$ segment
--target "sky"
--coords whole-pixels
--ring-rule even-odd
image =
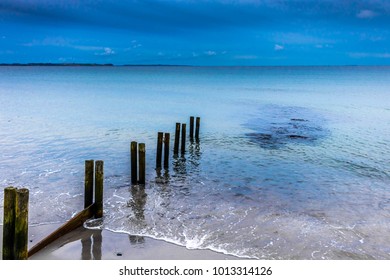
[[[92,1],[60,0],[0,0],[0,63],[110,63],[118,65],[129,64],[149,64],[226,66],[279,65],[390,65],[390,0],[289,0],[245,0],[187,1],[183,0],[159,1],[96,0]]]

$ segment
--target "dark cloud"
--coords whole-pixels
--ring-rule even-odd
[[[271,58],[272,54],[290,58],[294,56],[298,61],[310,51],[320,54],[334,54],[334,59],[344,53],[366,54],[370,53],[385,54],[389,52],[390,1],[380,0],[320,0],[236,0],[201,1],[167,0],[153,1],[149,0],[137,1],[100,0],[88,1],[65,0],[61,1],[45,0],[0,0],[0,36],[7,36],[8,49],[12,49],[12,44],[37,49],[49,46],[76,51],[85,52],[92,48],[103,50],[113,50],[118,58],[124,51],[129,55],[135,52],[131,45],[133,39],[141,40],[143,47],[137,49],[137,55],[153,57],[160,53],[172,53],[173,58],[181,52],[194,59],[201,58],[198,54],[210,52],[217,55],[204,57],[217,57],[227,51],[231,57],[254,61],[261,58]],[[357,55],[348,57],[370,57]],[[104,54],[110,52],[99,51]]]
[[[267,0],[257,1],[124,1],[101,0],[97,1],[59,1],[37,0],[33,1],[11,0],[3,0],[0,4],[0,15],[10,20],[33,24],[57,26],[78,25],[85,27],[124,29],[137,32],[171,33],[181,31],[190,31],[216,29],[243,28],[257,28],[299,22],[303,20],[316,20],[344,22],[351,21],[357,24],[374,24],[376,20],[389,21],[390,9],[389,1],[359,1],[355,0],[339,1],[334,0],[320,1],[303,0],[291,1],[273,1]]]
[[[268,22],[272,20],[267,11],[251,4],[228,3],[217,1],[206,2],[198,1],[84,1],[80,4],[74,1],[47,1],[39,0],[35,1],[5,0],[0,3],[0,15],[12,21],[42,25],[80,25],[84,27],[98,27],[122,29],[143,32],[169,33],[173,31],[200,30],[246,26],[254,26]]]

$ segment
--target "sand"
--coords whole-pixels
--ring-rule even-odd
[[[81,227],[74,231],[60,238],[42,250],[30,257],[31,260],[131,260],[216,260],[239,259],[233,256],[227,255],[209,250],[188,249],[182,246],[151,238],[138,236],[132,236],[125,233],[116,233],[106,230],[92,230]],[[50,225],[30,226],[29,231],[29,249],[61,225],[52,224]],[[0,240],[2,240],[2,226],[0,226]]]

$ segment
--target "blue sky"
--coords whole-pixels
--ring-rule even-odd
[[[154,64],[221,65],[390,65],[390,0],[326,0],[322,1],[302,0],[249,0],[235,1],[231,0],[205,1],[154,1],[96,0],[92,1],[58,0],[0,0],[0,63],[26,63],[30,62],[73,63]]]

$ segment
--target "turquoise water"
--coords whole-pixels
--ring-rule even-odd
[[[105,220],[92,222],[86,225],[166,240],[191,248],[205,248],[243,257],[274,259],[390,259],[390,131],[390,67],[4,67],[0,67],[0,212],[2,216],[3,188],[10,185],[28,187],[30,191],[30,223],[34,225],[65,221],[83,207],[84,159],[100,159],[105,161]],[[190,116],[201,116],[201,138],[199,143],[188,142],[185,157],[171,157],[169,170],[159,176],[155,170],[156,137],[158,131],[170,132],[172,143],[176,121],[188,124]],[[130,184],[129,141],[145,142],[147,149],[147,182],[144,189]]]

